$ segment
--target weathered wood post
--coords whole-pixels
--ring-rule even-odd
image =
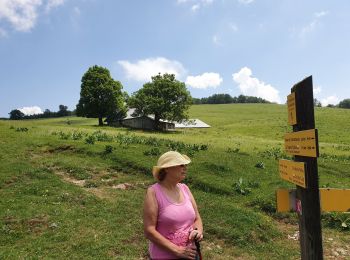
[[[319,153],[318,148],[318,140],[317,130],[315,129],[316,147],[304,147],[308,150],[316,150],[316,156],[314,157],[295,155],[295,161],[300,162],[304,162],[306,166],[305,173],[305,178],[307,185],[306,189],[297,185],[296,191],[297,203],[298,207],[299,227],[301,251],[301,259],[319,260],[323,258],[322,236],[321,225],[321,215],[317,161],[317,157]],[[307,130],[315,128],[313,90],[312,76],[310,76],[292,87],[291,91],[295,93],[295,98],[296,116],[297,120],[295,125],[293,125],[293,132]]]

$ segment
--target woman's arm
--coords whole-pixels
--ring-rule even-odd
[[[188,187],[187,187],[193,207],[195,211],[196,217],[193,226],[194,230],[190,233],[189,239],[191,240],[195,238],[195,239],[199,241],[203,239],[203,225],[201,217],[195,200],[191,192]]]
[[[180,247],[174,244],[167,239],[159,233],[156,229],[157,220],[158,216],[158,204],[155,196],[155,192],[151,186],[147,191],[144,203],[143,219],[144,225],[144,232],[146,237],[155,244],[167,250],[175,255],[179,257],[194,257],[196,252],[193,248],[186,248]]]

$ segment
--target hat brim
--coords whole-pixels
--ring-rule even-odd
[[[180,155],[184,158],[182,160],[176,163],[169,164],[161,166],[153,166],[152,173],[155,179],[158,180],[159,172],[163,169],[164,169],[176,166],[183,165],[188,165],[191,161],[191,160],[187,155],[183,154]]]

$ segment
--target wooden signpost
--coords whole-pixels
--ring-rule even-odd
[[[321,224],[320,216],[321,212],[320,207],[320,200],[318,179],[317,158],[319,154],[317,129],[315,129],[313,89],[312,78],[311,76],[293,86],[291,93],[287,98],[288,114],[288,122],[293,128],[293,133],[289,133],[285,135],[285,149],[287,154],[294,155],[294,161],[280,160],[279,165],[280,177],[297,185],[296,191],[277,191],[277,205],[281,205],[279,210],[293,208],[298,214],[301,251],[301,259],[323,259],[323,254]]]

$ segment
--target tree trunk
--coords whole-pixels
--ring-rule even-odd
[[[160,123],[159,125],[160,119],[159,115],[155,114],[155,129],[153,130],[161,130],[160,127]]]
[[[97,118],[99,119],[99,126],[103,126],[103,118],[101,117]]]

